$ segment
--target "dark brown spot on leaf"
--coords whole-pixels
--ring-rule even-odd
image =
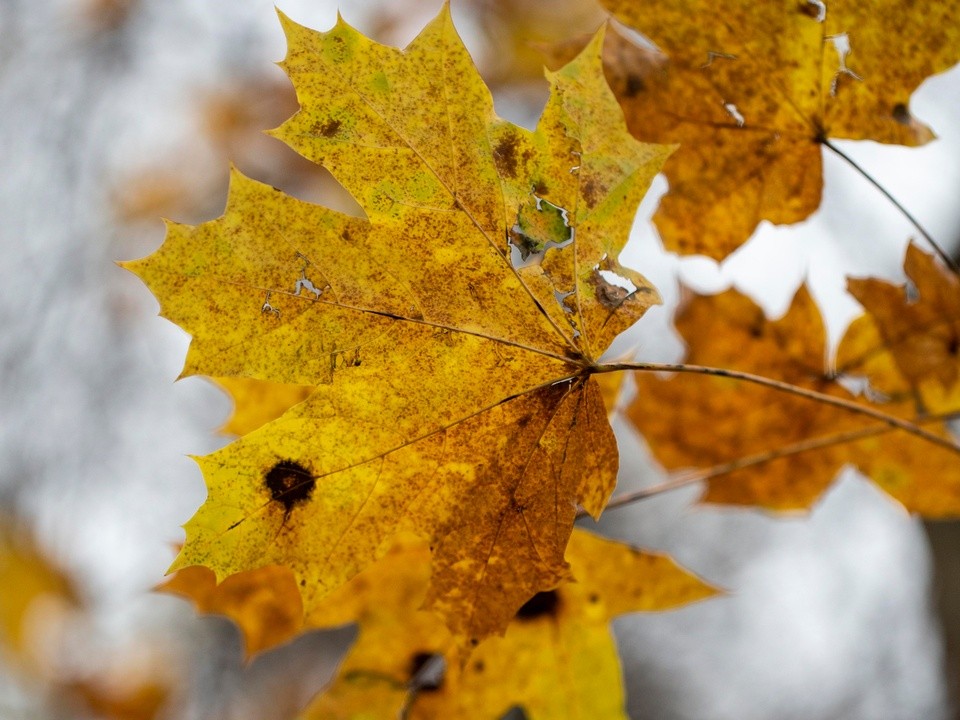
[[[500,139],[493,151],[494,158],[498,171],[501,176],[516,177],[518,161],[517,154],[517,145],[518,141],[516,135],[510,134]]]
[[[515,618],[520,621],[531,621],[548,615],[555,616],[559,610],[560,598],[556,590],[537,593],[518,610]]]
[[[272,499],[282,504],[285,509],[285,514],[289,514],[296,505],[308,500],[317,482],[307,468],[292,460],[280,460],[264,475],[264,484],[271,493]]]
[[[892,116],[897,123],[904,125],[910,125],[912,120],[911,115],[906,105],[902,103],[897,103],[892,109]]]
[[[339,119],[330,119],[315,129],[315,133],[320,136],[329,138],[335,135],[341,127],[342,123]]]
[[[626,77],[625,81],[624,96],[631,98],[643,92],[646,88],[646,84],[644,80],[640,75],[630,74]]]
[[[581,184],[581,193],[590,208],[595,207],[602,198],[607,189],[593,177],[589,177]]]
[[[529,717],[524,708],[518,705],[514,705],[503,715],[501,716],[499,720],[529,720]]]

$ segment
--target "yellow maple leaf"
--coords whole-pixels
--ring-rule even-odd
[[[273,134],[328,168],[358,200],[369,219],[352,218],[297,200],[234,172],[225,215],[197,227],[170,224],[165,244],[151,257],[130,264],[160,299],[161,312],[193,335],[183,374],[248,377],[317,387],[306,400],[226,448],[199,460],[210,494],[187,527],[187,541],[173,569],[203,564],[219,578],[272,563],[292,569],[309,615],[320,599],[382,555],[394,536],[407,530],[429,540],[434,570],[426,603],[444,616],[459,639],[473,641],[503,628],[524,601],[568,575],[563,556],[578,503],[597,516],[616,482],[617,451],[597,382],[595,362],[613,338],[660,298],[645,278],[617,263],[637,204],[673,148],[640,143],[629,135],[601,70],[602,31],[570,66],[548,76],[552,93],[535,132],[500,121],[445,9],[404,51],[377,45],[342,22],[323,34],[282,19],[290,47],[284,66],[296,87],[302,110]]]
[[[313,386],[276,383],[249,378],[216,378],[216,384],[226,391],[233,401],[234,409],[228,420],[221,429],[225,433],[243,435],[282,415],[293,406],[304,400],[314,390]],[[614,411],[620,398],[624,376],[620,373],[605,373],[594,376],[609,414]]]
[[[233,401],[234,407],[232,414],[221,430],[225,433],[244,435],[279,417],[291,407],[306,399],[313,390],[312,386],[295,384],[277,383],[246,377],[215,378],[215,382],[227,392]]]
[[[655,456],[667,469],[711,467],[805,443],[807,449],[731,471],[709,481],[704,500],[715,503],[755,505],[776,510],[806,509],[823,493],[842,466],[851,462],[910,510],[934,517],[960,514],[960,459],[954,451],[842,408],[729,378],[679,374],[666,380],[645,372],[636,374],[637,396],[627,411],[628,417],[647,440]],[[757,305],[734,289],[712,297],[695,297],[679,315],[675,324],[688,345],[688,363],[754,373],[839,398],[854,399],[825,369],[825,333],[820,314],[806,289],[801,287],[785,317],[770,322]],[[877,405],[887,414],[908,420],[916,414],[911,397]],[[942,439],[950,437],[942,421],[923,427]],[[873,407],[865,398],[858,399],[863,406]]]
[[[328,598],[329,616],[313,618],[316,623],[334,625],[349,619],[360,623],[360,634],[331,686],[313,701],[302,717],[306,720],[332,720],[336,718],[392,718],[403,712],[405,718],[497,719],[514,706],[520,706],[531,720],[570,718],[625,718],[618,656],[609,625],[613,618],[628,612],[670,609],[714,595],[716,591],[674,564],[668,557],[649,553],[578,530],[573,532],[567,554],[575,580],[534,596],[520,610],[503,637],[489,637],[474,650],[464,665],[443,623],[434,615],[419,609],[429,579],[428,549],[411,545],[394,549],[392,555]]]
[[[910,95],[926,77],[945,70],[960,60],[960,28],[954,19],[960,7],[955,1],[929,4],[918,11],[893,0],[872,2],[793,0],[759,3],[742,0],[720,3],[703,0],[600,0],[616,18],[650,38],[662,52],[642,48],[612,33],[606,55],[608,73],[633,133],[647,142],[681,142],[682,148],[665,168],[670,187],[654,219],[668,249],[685,254],[700,253],[721,260],[745,242],[762,219],[781,224],[803,220],[819,206],[822,188],[821,145],[827,139],[864,139],[915,146],[933,139],[931,129],[914,119],[908,109]]]

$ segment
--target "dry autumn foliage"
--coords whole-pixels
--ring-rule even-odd
[[[946,424],[958,411],[959,279],[934,257],[911,245],[906,260],[909,292],[874,279],[851,280],[850,289],[867,310],[842,341],[836,364],[828,357],[819,309],[803,288],[782,320],[772,320],[738,292],[689,299],[676,322],[689,347],[685,365],[608,361],[603,353],[660,298],[645,277],[619,262],[637,206],[661,167],[672,184],[656,219],[669,247],[721,258],[746,241],[761,218],[791,223],[813,212],[820,200],[820,146],[831,137],[863,137],[915,145],[933,137],[906,109],[913,87],[957,59],[942,3],[920,25],[897,24],[902,43],[938,31],[936,49],[891,71],[876,25],[893,17],[889,2],[872,18],[841,3],[713,4],[603,1],[618,19],[649,34],[662,54],[600,29],[565,66],[548,74],[550,97],[533,132],[503,121],[444,9],[404,51],[374,43],[341,20],[327,33],[310,30],[280,16],[290,46],[283,66],[296,90],[301,109],[271,134],[333,174],[365,211],[362,219],[298,200],[233,170],[225,214],[195,227],[169,222],[166,242],[155,254],[124,265],[139,275],[160,301],[161,313],[193,336],[182,374],[214,377],[236,401],[226,431],[240,436],[223,450],[198,459],[209,490],[163,589],[190,597],[201,611],[231,616],[244,633],[248,657],[310,629],[357,622],[361,632],[334,681],[305,711],[304,718],[497,718],[517,706],[530,718],[623,717],[623,692],[609,622],[620,613],[670,608],[714,595],[717,591],[664,558],[573,529],[575,520],[680,485],[707,480],[705,501],[793,512],[810,508],[844,465],[853,464],[909,510],[929,516],[960,515],[960,449]],[[613,499],[619,455],[608,415],[623,411],[673,477],[664,487]],[[624,373],[632,370],[638,396],[623,410],[617,400]],[[855,61],[848,66],[839,35],[855,25]]]
[[[909,97],[923,80],[960,62],[960,28],[955,21],[960,4],[950,0],[924,6],[922,13],[896,0],[851,1],[785,0],[760,4],[740,0],[719,4],[705,0],[600,0],[616,19],[648,36],[659,50],[642,48],[614,35],[608,48],[608,71],[632,132],[643,141],[680,143],[684,148],[665,170],[671,186],[654,219],[668,249],[685,254],[700,253],[721,260],[746,241],[761,220],[787,225],[806,218],[819,207],[822,188],[821,147],[833,139],[864,139],[915,146],[933,140],[933,131],[910,114]],[[899,47],[895,62],[889,51]]]

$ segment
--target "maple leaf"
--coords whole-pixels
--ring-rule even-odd
[[[244,377],[216,378],[216,383],[229,394],[234,404],[233,412],[222,428],[221,432],[239,435],[244,435],[281,416],[291,407],[306,399],[313,390],[313,386],[305,385],[277,383]]]
[[[608,74],[632,131],[640,140],[681,143],[682,148],[665,168],[670,187],[654,218],[666,248],[685,254],[700,253],[721,260],[747,240],[762,219],[781,224],[802,221],[819,206],[822,187],[821,146],[828,138],[873,140],[915,146],[934,138],[930,129],[910,116],[909,97],[923,79],[960,61],[960,27],[956,24],[957,2],[935,3],[916,11],[892,0],[873,2],[788,0],[760,5],[744,0],[719,4],[705,0],[602,0],[602,4],[620,21],[649,37],[662,52],[642,48],[611,32],[606,54]]]
[[[51,673],[53,662],[44,651],[50,648],[42,641],[49,628],[56,628],[68,611],[80,606],[79,596],[70,578],[40,551],[35,541],[28,533],[18,532],[18,523],[0,516],[0,586],[3,590],[0,594],[0,650],[7,661],[16,668],[40,675]]]
[[[222,432],[241,436],[282,415],[290,408],[307,398],[313,390],[313,386],[274,383],[250,378],[217,378],[215,383],[228,393],[234,404],[233,412],[221,429]],[[623,382],[623,373],[605,373],[593,376],[599,386],[608,414],[613,412],[620,398]]]
[[[277,566],[267,566],[231,575],[218,584],[213,570],[200,566],[191,566],[179,570],[157,590],[185,597],[192,601],[200,612],[224,615],[234,622],[241,631],[247,659],[258,653],[276,646],[294,637],[303,629],[303,603],[295,580],[289,569]]]
[[[636,373],[637,397],[626,411],[629,418],[646,439],[655,457],[668,469],[721,465],[773,452],[772,456],[710,480],[703,500],[714,503],[754,505],[780,511],[806,509],[826,490],[839,469],[851,462],[910,510],[934,517],[960,513],[960,464],[955,451],[840,407],[726,377],[680,375],[664,380],[649,373]],[[750,299],[733,290],[712,297],[693,297],[675,322],[688,347],[687,362],[759,374],[847,401],[855,399],[825,371],[825,333],[820,314],[805,287],[800,287],[785,317],[771,322]],[[886,414],[905,419],[913,418],[916,410],[910,398],[893,400],[876,406],[859,397],[863,407],[881,407]],[[940,421],[924,428],[939,438],[950,438]],[[778,456],[776,451],[796,446],[795,451]]]
[[[434,572],[426,603],[445,617],[459,638],[473,640],[503,628],[524,601],[568,575],[563,556],[578,502],[596,517],[616,483],[617,449],[593,371],[600,352],[660,298],[643,277],[617,263],[638,202],[673,148],[639,143],[627,131],[599,63],[602,31],[570,66],[548,76],[552,94],[534,133],[499,119],[445,9],[404,51],[377,45],[342,22],[323,34],[282,19],[290,47],[283,66],[294,82],[302,110],[273,133],[310,159],[326,166],[359,202],[369,219],[353,218],[297,200],[233,172],[225,215],[197,227],[170,224],[165,244],[151,257],[130,264],[160,299],[162,314],[192,333],[184,374],[245,377],[317,387],[304,401],[220,451],[200,459],[209,498],[186,527],[187,541],[172,569],[202,564],[223,576],[274,563],[294,570],[308,614],[320,599],[382,555],[393,536],[408,530],[430,540]],[[541,262],[519,263],[524,252]]]
[[[344,660],[336,679],[303,713],[304,720],[369,717],[450,718],[499,718],[513,706],[522,707],[528,718],[626,718],[618,657],[609,624],[614,617],[630,612],[670,609],[714,595],[716,591],[674,564],[669,558],[640,550],[575,529],[566,554],[576,580],[535,596],[522,607],[503,637],[489,637],[474,650],[464,665],[449,633],[436,616],[419,609],[429,579],[428,548],[411,544],[396,547],[392,554],[329,597],[312,622],[331,626],[350,620],[360,623],[359,638]],[[424,672],[431,657],[435,672]]]
[[[958,381],[960,377],[960,278],[911,243],[907,248],[904,269],[912,287],[898,286],[874,278],[848,279],[848,289],[867,311],[850,326],[838,351],[838,369],[846,374],[867,376],[874,390],[891,397],[913,396],[918,411],[945,413],[960,408]]]

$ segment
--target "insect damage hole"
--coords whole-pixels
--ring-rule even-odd
[[[826,4],[821,0],[806,0],[805,4],[801,5],[801,12],[809,16],[814,18],[817,22],[822,23],[825,21],[827,10]]]
[[[707,61],[700,66],[701,69],[709,68],[713,64],[715,60],[737,60],[737,55],[722,52],[708,51],[707,54]]]
[[[409,680],[408,685],[414,692],[427,692],[439,690],[443,686],[446,670],[446,662],[443,656],[436,653],[418,652],[410,659]]]
[[[638,287],[630,280],[608,269],[604,269],[598,264],[594,269],[591,279],[597,299],[604,307],[613,310],[618,308],[631,296],[638,291]]]
[[[270,314],[280,318],[280,310],[274,307],[270,302],[272,294],[272,291],[267,291],[264,301],[261,307],[261,315],[266,314]]]
[[[270,470],[264,475],[264,484],[269,491],[273,500],[283,505],[286,517],[296,505],[305,502],[309,499],[316,484],[316,479],[307,468],[295,461],[289,460],[281,460],[272,466]]]
[[[307,278],[304,271],[301,271],[301,277],[296,281],[294,294],[299,296],[302,289],[314,294],[316,299],[319,299],[322,293],[325,288],[317,288],[310,279]]]
[[[311,261],[307,257],[298,251],[295,256],[302,261],[302,265],[300,269],[300,276],[295,285],[294,291],[294,295],[300,296],[303,289],[315,295],[315,299],[319,299],[322,293],[330,287],[328,283],[322,287],[318,288],[307,276],[307,268],[311,265]]]
[[[736,123],[738,127],[743,127],[745,123],[744,117],[740,112],[735,104],[731,102],[724,102],[723,106],[725,110]]]
[[[851,46],[849,37],[847,33],[841,33],[824,37],[833,45],[838,57],[838,68],[834,75],[831,85],[830,96],[835,97],[841,85],[843,77],[849,77],[857,81],[863,81],[862,77],[848,67],[846,63],[848,55],[851,53]]]

